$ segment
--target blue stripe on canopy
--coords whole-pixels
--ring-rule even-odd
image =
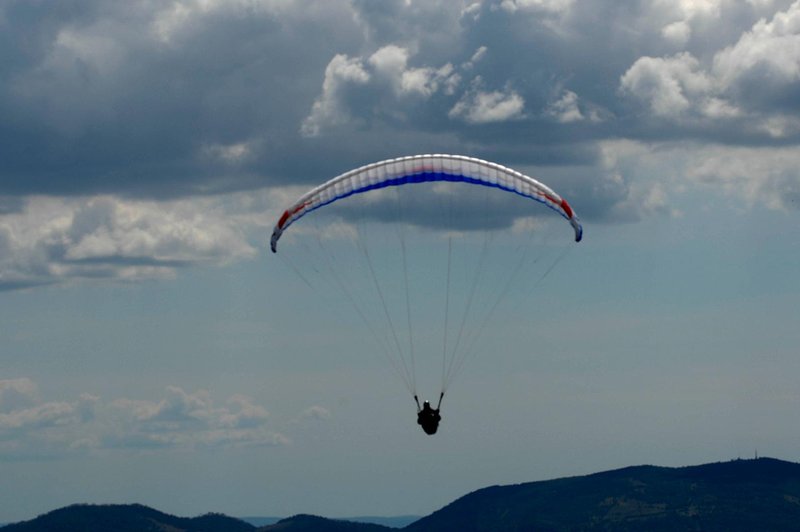
[[[302,216],[298,217],[293,220],[283,228],[284,230],[295,221],[315,210],[334,202],[347,197],[372,190],[413,183],[436,182],[461,182],[495,188],[514,193],[523,197],[535,200],[547,206],[566,219],[569,219],[567,215],[557,208],[549,204],[541,198],[537,196],[524,194],[514,189],[497,184],[466,176],[459,174],[452,174],[440,172],[422,172],[389,179],[362,187],[358,188],[319,204],[307,210]]]

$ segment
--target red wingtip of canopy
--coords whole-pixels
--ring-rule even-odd
[[[288,210],[286,210],[282,215],[279,220],[277,226],[280,229],[282,229],[287,219],[289,218],[290,214]]]
[[[560,205],[567,215],[569,219],[572,219],[574,215],[572,209],[566,200],[562,198]]]

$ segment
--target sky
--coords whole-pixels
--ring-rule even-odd
[[[577,2],[573,0],[186,0],[121,2],[0,0],[0,494],[0,523],[22,520],[71,503],[140,503],[182,516],[217,511],[232,515],[425,515],[480,487],[578,475],[637,464],[680,466],[758,455],[800,461],[800,359],[797,355],[800,248],[800,0],[653,0]],[[420,153],[455,153],[491,160],[537,177],[567,198],[584,223],[584,236],[535,287],[522,280],[447,394],[439,434],[428,437],[416,427],[414,403],[353,312],[300,278],[268,248],[269,235],[280,213],[302,192],[347,170],[379,160]],[[524,215],[514,210],[505,225],[525,229]],[[435,386],[421,383],[420,395],[436,397]],[[359,215],[351,211],[339,224],[352,227]],[[380,208],[360,217],[380,218]]]

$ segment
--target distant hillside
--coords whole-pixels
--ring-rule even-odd
[[[270,532],[274,531],[285,532],[381,532],[392,531],[397,529],[374,524],[369,524],[329,519],[307,515],[299,515],[259,528],[242,520],[218,514],[207,514],[199,517],[187,518],[172,516],[142,505],[100,505],[78,504],[55,510],[29,521],[8,525],[0,528],[4,532],[151,532]]]
[[[584,476],[481,489],[465,496],[402,529],[409,532],[420,532],[457,530],[465,532],[541,530],[552,531],[602,530],[639,531],[701,530],[705,531],[800,530],[800,464],[765,458],[678,468],[638,466]],[[0,527],[1,532],[79,531],[128,532],[164,531],[173,532],[385,532],[399,529],[385,526],[299,515],[259,528],[241,520],[214,513],[192,518],[175,517],[141,505],[74,505],[47,513],[30,521]]]
[[[457,500],[440,510],[412,524],[405,529],[410,532],[457,530],[466,532],[528,530],[640,530],[656,531],[691,530],[716,531],[800,530],[800,464],[765,458],[678,468],[639,466],[585,476],[481,489]]]
[[[88,532],[92,531],[115,532],[135,532],[164,531],[209,532],[254,532],[256,528],[240,520],[218,514],[207,514],[199,517],[189,518],[175,517],[139,504],[125,505],[97,505],[79,504],[55,510],[29,521],[14,524],[1,528],[2,532],[41,532],[45,531],[72,532]]]
[[[404,515],[400,516],[392,516],[388,517],[382,516],[361,516],[337,518],[336,521],[349,521],[357,523],[366,523],[382,525],[386,527],[398,529],[402,528],[418,520],[421,516]],[[242,520],[257,527],[262,527],[274,524],[282,520],[281,518],[271,517],[251,516],[253,517],[241,517]]]
[[[335,520],[309,515],[299,515],[280,521],[275,524],[258,529],[259,532],[384,532],[398,530],[375,524],[369,524]]]

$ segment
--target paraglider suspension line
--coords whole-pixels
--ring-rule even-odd
[[[451,268],[452,242],[452,237],[448,237],[447,263],[446,282],[445,304],[444,321],[442,365],[442,377],[441,388],[443,394],[446,384],[447,362],[447,347],[449,319],[450,280]]]

